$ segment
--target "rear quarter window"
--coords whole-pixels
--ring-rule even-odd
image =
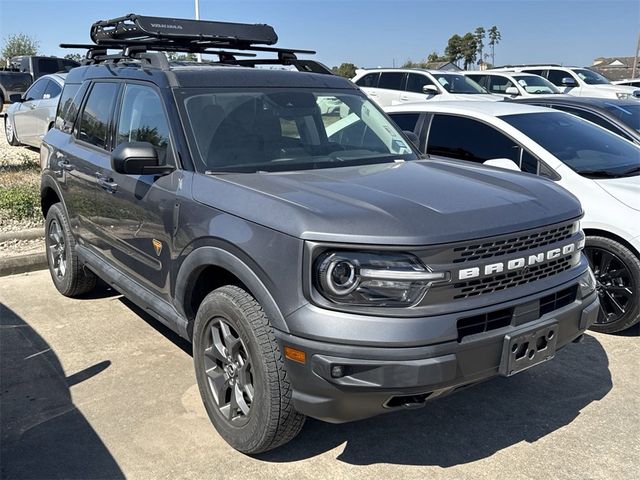
[[[66,133],[71,133],[73,129],[74,124],[81,101],[85,91],[86,91],[86,85],[81,90],[81,84],[65,84],[61,96],[58,106],[58,108],[54,127]]]

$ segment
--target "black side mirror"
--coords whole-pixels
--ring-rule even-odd
[[[404,135],[411,141],[416,148],[419,148],[419,137],[412,131],[403,130]]]
[[[165,175],[171,173],[175,168],[167,165],[160,165],[157,152],[153,145],[147,142],[127,142],[119,145],[114,149],[111,155],[111,164],[114,171],[118,173],[132,175]]]
[[[12,103],[22,103],[24,100],[22,94],[12,94],[10,95],[9,96],[9,101]]]

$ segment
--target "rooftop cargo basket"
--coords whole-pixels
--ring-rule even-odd
[[[115,62],[128,59],[140,60],[161,68],[170,68],[166,58],[147,53],[148,51],[167,52],[201,53],[218,55],[220,63],[254,67],[258,65],[291,65],[302,71],[321,73],[332,73],[327,67],[315,61],[298,59],[296,53],[315,54],[310,50],[290,49],[271,47],[278,42],[278,37],[272,26],[264,24],[249,24],[143,16],[135,14],[130,14],[125,16],[97,22],[92,25],[90,35],[94,44],[61,44],[61,48],[79,48],[88,49],[84,64],[99,63],[107,61]],[[235,57],[257,57],[254,52],[268,52],[277,54],[277,58],[260,58],[239,60]],[[108,49],[123,50],[117,54],[107,54]]]

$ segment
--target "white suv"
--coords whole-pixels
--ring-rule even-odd
[[[374,101],[382,107],[407,103],[438,100],[501,100],[500,96],[491,96],[487,91],[472,80],[459,73],[436,70],[410,69],[374,69],[372,70],[358,70],[356,76],[351,80],[358,86]]]
[[[594,71],[587,68],[573,67],[568,67],[557,65],[522,65],[518,66],[506,66],[491,70],[494,71],[506,71],[530,73],[542,76],[559,88],[562,92],[577,96],[625,99],[636,98],[640,100],[640,90],[633,87],[612,84],[607,78]]]
[[[561,94],[560,90],[546,79],[541,76],[527,73],[513,72],[475,71],[467,71],[462,74],[473,80],[492,94],[504,96],[505,98],[522,97],[534,97],[541,94],[545,95],[552,94]]]

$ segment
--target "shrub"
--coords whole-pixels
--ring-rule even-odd
[[[29,185],[22,185],[6,188],[0,188],[0,210],[5,210],[10,218],[20,220],[34,218],[40,213],[40,196],[37,186]]]

